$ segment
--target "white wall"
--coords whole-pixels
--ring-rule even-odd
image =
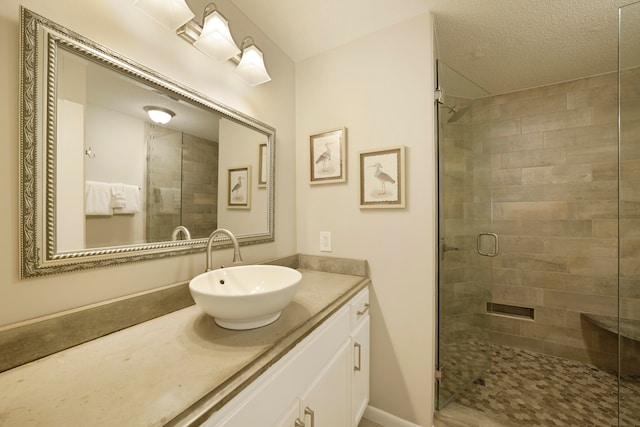
[[[145,219],[144,212],[146,188],[146,158],[145,121],[89,103],[85,109],[85,121],[86,127],[85,140],[77,147],[77,151],[83,153],[83,147],[90,148],[95,157],[84,156],[84,180],[111,183],[121,183],[138,187],[140,194],[140,211],[133,214],[102,216],[86,216],[84,220],[86,229],[85,246],[78,246],[72,249],[91,248],[145,242]]]
[[[141,187],[145,185],[146,150],[144,121],[118,112],[90,104],[86,106],[85,115],[86,133],[84,146],[91,148],[95,158],[85,157],[85,179],[87,180],[135,185]]]
[[[85,131],[84,125],[86,97],[86,64],[70,60],[62,55],[58,59],[57,67],[64,71],[65,80],[57,86],[58,93],[57,118],[58,122],[73,123],[71,126],[58,127],[56,147],[59,169],[61,173],[56,177],[56,190],[59,198],[56,208],[57,228],[62,231],[57,234],[57,247],[60,252],[75,250],[84,247],[85,240],[84,215],[84,152],[83,148]]]
[[[268,228],[268,220],[262,213],[268,209],[267,188],[258,188],[259,154],[259,145],[267,142],[266,136],[226,119],[221,119],[219,126],[219,138],[220,142],[218,180],[218,227],[233,230],[240,229],[244,233],[264,233]],[[229,194],[229,169],[250,166],[251,182],[243,182],[243,186],[249,187],[250,209],[228,208]]]
[[[253,116],[277,129],[278,190],[276,204],[275,243],[243,247],[243,258],[249,262],[296,253],[295,231],[294,146],[294,67],[292,61],[260,31],[228,0],[218,0],[216,4],[230,22],[232,34],[238,42],[246,35],[251,35],[264,52],[265,61],[273,80],[267,84],[253,88],[246,85],[236,76],[233,62],[216,63],[162,27],[133,6],[131,0],[94,0],[87,2],[68,0],[4,0],[0,6],[0,147],[4,154],[0,159],[0,204],[6,208],[0,210],[0,289],[0,326],[154,288],[189,279],[204,270],[205,260],[204,253],[64,274],[24,280],[19,280],[19,222],[18,205],[19,150],[18,137],[19,3],[44,16],[233,108]],[[230,249],[213,254],[217,262],[228,262],[232,256]],[[188,1],[200,17],[207,1]]]
[[[435,217],[433,115],[432,26],[428,14],[402,23],[296,65],[294,86],[294,64],[228,0],[215,2],[230,22],[236,40],[251,34],[263,51],[273,81],[255,88],[248,87],[234,74],[232,62],[215,63],[135,9],[129,0],[94,0],[85,3],[72,0],[21,0],[21,4],[173,79],[276,127],[276,242],[242,248],[247,262],[302,252],[318,255],[319,231],[333,232],[333,255],[368,259],[371,268],[372,288],[372,352],[371,405],[421,425],[430,426],[433,409],[433,332],[435,237],[433,222]],[[0,157],[0,204],[10,208],[0,210],[0,296],[0,326],[185,280],[204,270],[204,253],[26,280],[19,280],[18,154],[18,0],[4,0],[0,6],[0,146],[6,155]],[[407,146],[407,208],[400,210],[359,210],[358,205],[358,150],[399,145]],[[348,182],[343,184],[309,186],[309,134],[343,126],[348,128]],[[207,1],[192,0],[188,1],[200,16]],[[213,254],[217,261],[229,262],[231,251]]]
[[[75,102],[59,99],[57,106],[57,119],[74,125],[63,128],[58,128],[56,150],[56,155],[59,160],[58,164],[60,172],[57,176],[56,183],[56,191],[58,196],[56,208],[57,228],[61,231],[57,235],[57,248],[60,252],[75,250],[84,247],[84,171],[83,167],[84,161],[83,143],[84,133],[84,106]]]
[[[435,159],[433,117],[433,67],[432,22],[426,14],[296,64],[296,136],[298,247],[299,252],[319,255],[319,231],[331,231],[334,256],[363,258],[369,261],[372,284],[371,335],[372,346],[371,406],[423,426],[431,426],[433,409],[433,355],[435,291]],[[407,146],[407,209],[362,209],[358,207],[359,151],[398,145]],[[309,134],[343,126],[348,128],[348,175],[346,184],[309,186]]]

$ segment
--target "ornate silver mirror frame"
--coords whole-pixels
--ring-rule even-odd
[[[207,110],[214,111],[224,118],[249,128],[265,136],[267,141],[266,169],[267,193],[267,231],[236,236],[243,245],[270,242],[274,240],[274,189],[275,129],[259,121],[192,90],[114,52],[21,6],[20,13],[20,139],[20,270],[22,278],[51,274],[203,251],[206,245],[206,238],[109,247],[60,252],[56,248],[56,73],[56,62],[59,48],[70,51],[183,101]],[[228,246],[229,240],[225,238],[215,243],[220,246]]]

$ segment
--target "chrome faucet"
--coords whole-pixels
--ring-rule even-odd
[[[208,239],[206,251],[206,272],[211,271],[212,269],[212,249],[214,238],[219,234],[223,234],[229,237],[233,245],[234,249],[233,264],[243,263],[241,256],[238,242],[234,235],[228,230],[224,229],[215,229],[210,235]]]
[[[171,240],[174,241],[178,239],[178,235],[179,235],[181,231],[184,238],[184,240],[191,240],[191,236],[189,231],[188,230],[185,226],[180,225],[173,229]]]

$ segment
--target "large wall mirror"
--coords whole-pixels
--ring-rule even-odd
[[[210,233],[217,228],[229,228],[243,245],[273,241],[275,129],[192,90],[83,37],[25,8],[21,8],[21,150],[21,212],[21,276],[28,277],[201,251]],[[164,111],[170,121],[150,118],[149,109]],[[222,237],[216,244],[225,246],[229,241]]]

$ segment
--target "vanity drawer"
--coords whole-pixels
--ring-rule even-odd
[[[297,407],[305,391],[309,389],[341,350],[343,351],[347,362],[346,351],[349,341],[349,308],[344,306],[249,385],[206,421],[202,426],[209,427],[233,427],[294,425],[280,422],[282,420],[289,420],[292,407]],[[346,373],[349,364],[345,362],[344,389],[331,390],[329,394],[346,396],[348,392]]]
[[[369,291],[367,287],[361,291],[355,296],[350,304],[351,330],[353,330],[361,324],[369,315]]]

